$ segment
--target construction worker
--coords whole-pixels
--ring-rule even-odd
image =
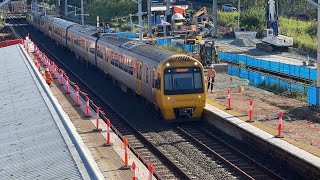
[[[213,87],[213,83],[215,82],[214,79],[216,75],[216,71],[214,70],[214,66],[212,65],[211,64],[210,68],[207,73],[207,83],[208,81],[207,88],[207,92],[209,91],[209,87],[211,89],[211,93],[212,93]],[[211,86],[211,88],[210,87]]]
[[[43,75],[44,79],[45,79],[47,84],[50,86],[53,81],[53,79],[51,73],[50,73],[48,68],[45,68],[45,73]]]

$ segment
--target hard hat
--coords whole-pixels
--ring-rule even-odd
[[[50,70],[47,68],[45,68],[45,71],[48,72]]]
[[[209,66],[213,69],[214,67],[214,65]]]

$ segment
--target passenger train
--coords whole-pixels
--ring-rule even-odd
[[[159,111],[163,119],[170,121],[200,120],[206,100],[206,96],[204,78],[204,69],[201,63],[194,58],[159,48],[129,39],[110,34],[101,35],[97,30],[90,29],[84,26],[55,17],[38,15],[38,14],[31,13],[27,15],[27,21],[32,25],[54,40],[58,43],[74,52],[77,56],[96,66],[113,79],[113,80],[122,90],[126,91],[130,90],[135,93],[142,96]]]

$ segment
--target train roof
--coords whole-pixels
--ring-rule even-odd
[[[63,19],[57,18],[53,18],[55,19],[51,22],[54,23],[62,27],[67,28],[72,25],[78,24],[73,22],[71,22]]]
[[[74,24],[73,26],[69,28],[70,31],[77,32],[88,35],[88,36],[92,36],[97,37],[97,33],[100,32],[94,29],[89,28],[89,27],[77,24]]]
[[[102,41],[127,50],[133,53],[135,53],[153,60],[159,62],[168,58],[169,57],[178,53],[171,51],[155,47],[156,46],[149,45],[136,41],[126,38],[109,34],[111,35],[106,35],[101,38],[101,42]]]

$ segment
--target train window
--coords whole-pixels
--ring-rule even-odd
[[[69,33],[67,38],[69,42],[70,40],[71,42],[71,35]]]
[[[149,82],[149,68],[147,66],[146,71],[146,84],[150,83]]]
[[[95,48],[89,48],[89,52],[93,54],[95,54]]]
[[[129,67],[128,69],[128,73],[131,75],[133,75],[133,67]]]
[[[102,59],[103,59],[103,54],[101,50],[98,50],[97,52],[97,56]]]
[[[158,73],[158,79],[155,80],[155,87],[159,90],[161,90],[161,78]]]

